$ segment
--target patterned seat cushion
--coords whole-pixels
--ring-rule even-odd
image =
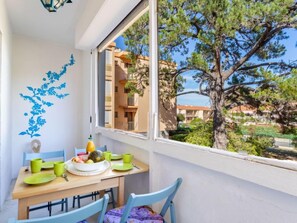
[[[141,206],[139,207],[133,207],[131,211],[128,218],[127,223],[163,223],[164,221],[162,216],[153,211],[150,207],[146,206]],[[104,219],[104,223],[119,223],[124,210],[125,206],[121,206],[123,207],[116,208],[111,210],[106,213]]]

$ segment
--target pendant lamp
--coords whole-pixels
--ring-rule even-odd
[[[64,5],[64,3],[72,3],[72,1],[70,0],[41,0],[42,3],[44,7],[45,8],[50,12],[56,12],[60,7]]]

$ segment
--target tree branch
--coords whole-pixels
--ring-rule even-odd
[[[197,91],[190,91],[186,92],[182,92],[175,95],[178,96],[185,95],[188,94],[198,94],[204,96],[208,96],[208,94],[203,92]]]
[[[287,65],[286,63],[282,62],[269,62],[265,63],[257,64],[250,66],[242,67],[238,69],[238,71],[242,71],[249,70],[256,68],[265,66],[278,65]]]
[[[289,28],[293,26],[292,24],[282,24],[278,26],[277,25],[274,29],[269,26],[266,29],[262,35],[256,42],[250,50],[234,65],[228,70],[223,73],[225,79],[226,79],[231,75],[241,66],[252,56],[263,46],[268,42],[279,32],[285,28]]]

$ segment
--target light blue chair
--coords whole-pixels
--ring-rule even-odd
[[[168,209],[170,209],[170,217],[172,223],[176,223],[175,209],[174,206],[173,199],[176,193],[182,182],[182,178],[178,178],[172,185],[166,188],[156,192],[145,194],[139,195],[135,195],[133,192],[129,197],[126,205],[120,208],[113,209],[107,212],[104,218],[104,222],[107,223],[112,222],[116,223],[137,222],[142,222],[142,221],[154,223],[165,222],[164,217]],[[151,208],[145,205],[150,205],[161,201],[167,199],[160,213],[158,214],[154,212]]]
[[[30,164],[30,162],[29,161],[33,159],[40,158],[44,160],[45,161],[50,159],[54,159],[54,161],[58,161],[60,160],[65,162],[66,160],[66,153],[64,150],[60,150],[58,151],[54,151],[38,153],[32,153],[24,152],[23,155],[23,166],[29,166]],[[29,211],[33,211],[44,208],[48,208],[49,214],[49,216],[51,216],[52,210],[52,206],[59,205],[61,204],[61,211],[65,210],[64,209],[64,203],[66,212],[68,211],[68,199],[66,198],[60,201],[56,202],[48,202],[48,204],[35,207],[29,209]]]
[[[81,195],[73,196],[73,201],[72,205],[73,209],[75,206],[75,202],[77,198],[78,208],[80,208],[81,207],[80,200],[84,198],[91,197],[96,200],[96,195],[100,194],[97,192],[92,192],[91,194]],[[105,193],[110,193],[110,197],[111,197],[110,203],[112,204],[113,208],[115,208],[115,202],[113,188],[112,188],[105,190]],[[86,151],[86,149],[81,149],[75,148],[75,156],[76,156],[80,153],[85,153]],[[102,152],[107,151],[107,148],[105,144],[104,146],[98,147],[95,149]]]
[[[81,221],[83,222],[87,222],[83,219],[85,219],[97,213],[101,212],[98,217],[97,222],[99,223],[103,223],[104,215],[106,211],[108,203],[109,197],[106,193],[104,197],[93,203],[87,205],[79,209],[74,210],[70,212],[57,215],[49,217],[40,218],[24,220],[9,219],[8,223],[76,223]]]

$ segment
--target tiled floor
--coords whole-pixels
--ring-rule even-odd
[[[11,195],[6,201],[4,205],[3,209],[0,213],[0,223],[7,223],[9,218],[17,218],[17,214],[18,204],[17,200],[12,200]],[[46,208],[45,208],[30,212],[30,218],[33,218],[44,217],[48,216],[48,212]],[[61,205],[58,205],[54,206],[52,211],[52,215],[54,215],[62,213],[61,210]],[[82,201],[81,202],[81,206],[85,205],[92,201],[91,197],[80,200]],[[97,215],[95,215],[88,219],[88,223],[93,223],[97,222]],[[69,211],[73,210],[72,205],[72,197],[68,199],[68,203]],[[77,202],[76,204],[76,209],[77,207]]]

